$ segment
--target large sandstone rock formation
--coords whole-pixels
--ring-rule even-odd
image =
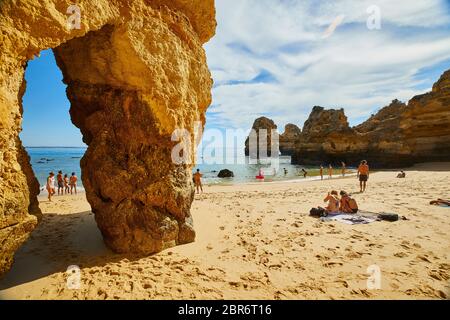
[[[214,35],[216,26],[214,0],[118,0],[75,1],[81,12],[80,29],[68,28],[68,21],[73,22],[73,15],[66,12],[73,1],[59,0],[40,1],[30,0],[0,2],[0,262],[0,275],[10,267],[14,252],[26,239],[38,222],[40,213],[37,202],[39,187],[31,169],[29,159],[19,139],[22,116],[22,97],[25,90],[24,72],[28,60],[33,59],[43,49],[53,48],[58,64],[62,70],[71,106],[70,112],[73,122],[81,131],[88,150],[81,162],[83,183],[98,224],[107,245],[117,252],[130,252],[145,254],[162,250],[166,247],[193,241],[195,236],[190,211],[193,194],[191,172],[192,164],[176,164],[171,161],[171,150],[177,142],[170,139],[175,128],[193,129],[197,120],[204,124],[206,110],[210,104],[212,82],[202,45]]]
[[[279,136],[279,144],[280,152],[284,155],[291,155],[294,153],[295,149],[295,145],[297,141],[301,138],[301,129],[299,128],[294,124],[286,124],[284,133]]]
[[[350,128],[343,110],[325,110],[320,107],[314,107],[310,117],[305,123],[301,136],[296,142],[292,160],[296,163],[309,164],[332,163],[344,162],[356,165],[362,159],[367,159],[374,167],[395,167],[408,166],[418,162],[435,161],[450,161],[450,70],[445,72],[434,86],[432,92],[412,98],[407,105],[395,99],[389,106],[382,109],[365,122],[353,128]]]
[[[363,123],[355,127],[350,127],[343,109],[336,110],[332,109],[327,110],[318,106],[314,107],[302,130],[291,124],[286,126],[285,132],[280,137],[280,150],[283,155],[292,155],[292,163],[305,164],[324,164],[332,163],[339,164],[343,161],[350,165],[356,165],[363,159],[367,159],[373,167],[401,167],[411,165],[415,163],[433,161],[450,161],[450,70],[444,73],[433,87],[431,92],[414,97],[406,104],[396,100],[382,109]],[[253,126],[254,130],[276,128],[276,124],[271,120],[264,117],[256,120]],[[246,153],[248,156],[248,138],[246,144]]]
[[[270,157],[272,154],[272,148],[276,149],[278,150],[274,152],[278,152],[279,146],[279,138],[277,130],[277,126],[275,125],[274,121],[266,117],[260,117],[254,121],[250,134],[247,138],[245,142],[245,155],[249,156],[253,159],[258,159],[261,157],[263,158],[267,156]],[[272,142],[272,136],[277,139]]]

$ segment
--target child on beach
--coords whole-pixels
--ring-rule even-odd
[[[324,202],[328,202],[328,204],[326,208],[325,209],[327,213],[332,213],[339,212],[340,202],[339,198],[338,197],[338,192],[334,190],[330,192],[329,192],[325,198],[324,197]]]
[[[360,184],[360,193],[365,192],[367,183],[369,176],[369,167],[366,160],[362,160],[358,168],[357,177],[359,178]]]
[[[48,199],[50,202],[52,197],[55,193],[55,182],[54,173],[52,172],[50,172],[48,177],[47,179],[46,188],[48,192]]]
[[[77,181],[78,179],[74,171],[71,176],[69,181],[70,187],[70,192],[72,195],[74,191],[76,195],[77,193]]]
[[[58,171],[57,179],[58,191],[58,195],[63,195],[64,193],[64,184],[63,175],[62,171]]]
[[[64,188],[65,194],[68,194],[70,191],[69,183],[69,179],[67,174],[65,174],[64,177]]]
[[[201,174],[199,169],[197,169],[197,172],[193,175],[195,187],[196,187],[197,193],[198,194],[200,193],[200,189],[203,194],[203,192],[201,179],[203,175],[204,174]]]

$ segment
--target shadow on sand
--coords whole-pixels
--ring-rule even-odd
[[[14,264],[11,269],[0,281],[0,297],[2,294],[1,290],[6,290],[22,284],[34,281],[59,272],[66,272],[67,268],[72,265],[78,266],[82,269],[88,267],[103,266],[111,262],[118,262],[126,258],[131,261],[137,260],[142,257],[135,256],[115,254],[105,246],[102,236],[95,222],[94,215],[90,212],[81,212],[79,213],[62,215],[58,214],[45,214],[41,222],[21,248],[16,252]]]

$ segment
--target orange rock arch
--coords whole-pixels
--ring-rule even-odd
[[[0,268],[0,275],[11,266],[14,253],[37,224],[41,216],[37,199],[39,185],[33,174],[28,156],[19,138],[22,116],[22,99],[25,89],[24,72],[28,61],[45,49],[52,48],[67,85],[67,94],[71,104],[70,114],[73,122],[81,131],[88,150],[81,162],[83,183],[86,189],[86,195],[107,245],[117,252],[131,252],[143,254],[160,251],[166,247],[193,241],[195,237],[190,211],[193,195],[191,180],[191,165],[178,165],[171,162],[172,132],[177,128],[193,128],[196,121],[205,122],[205,113],[211,102],[212,81],[202,45],[214,35],[216,26],[214,0],[165,0],[77,1],[76,5],[80,10],[80,29],[69,27],[68,20],[73,17],[68,9],[72,2],[60,0],[42,1],[21,0],[0,2]]]

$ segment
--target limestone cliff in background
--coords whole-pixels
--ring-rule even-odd
[[[434,86],[432,92],[412,98],[407,105],[396,100],[363,123],[353,128],[349,127],[343,110],[325,110],[321,108],[315,107],[305,125],[301,137],[296,141],[293,157],[293,163],[312,164],[339,163],[343,161],[351,165],[357,165],[360,160],[367,159],[373,167],[398,167],[409,166],[419,162],[442,161],[450,161],[450,71],[446,71]]]
[[[291,155],[294,153],[295,149],[295,144],[301,137],[301,129],[295,125],[293,124],[287,124],[285,127],[284,133],[279,135],[279,142],[280,152],[284,155]]]
[[[280,150],[283,155],[292,155],[292,163],[303,164],[326,165],[330,163],[339,165],[343,161],[350,165],[356,166],[362,159],[368,160],[372,167],[400,167],[409,166],[419,162],[442,161],[450,161],[450,70],[445,72],[435,84],[431,92],[414,97],[406,104],[396,100],[373,115],[366,121],[356,127],[350,128],[344,109],[325,109],[318,106],[314,107],[304,125],[302,130],[291,124],[286,126],[285,133],[280,135]],[[256,119],[253,129],[257,130],[261,128],[277,128],[276,124],[272,120],[265,118]],[[248,156],[248,139],[246,145],[246,151]]]
[[[39,188],[19,137],[22,120],[22,97],[25,90],[24,71],[29,60],[34,58],[42,50],[52,48],[63,73],[71,106],[70,112],[73,122],[81,131],[88,149],[81,162],[83,183],[86,189],[86,194],[106,243],[116,252],[132,252],[146,254],[159,251],[166,247],[193,241],[195,237],[190,210],[193,197],[191,165],[176,165],[171,160],[171,149],[177,143],[170,140],[175,128],[193,129],[195,121],[205,122],[205,112],[211,102],[212,81],[202,45],[214,35],[216,26],[214,0],[118,0],[75,1],[81,12],[81,29],[69,30],[67,9],[73,1],[55,0],[40,0],[0,1],[0,267],[0,275],[10,267],[14,253],[37,224],[40,213],[37,203]]]

